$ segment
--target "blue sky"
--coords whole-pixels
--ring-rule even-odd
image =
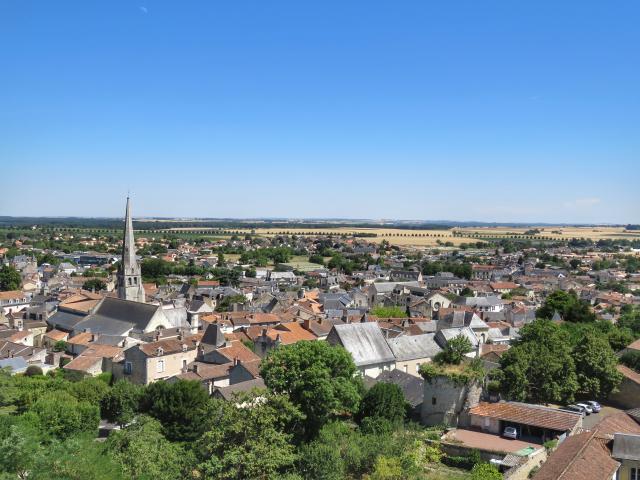
[[[550,1],[296,1],[47,1],[5,0],[0,3],[0,177],[0,215],[122,216],[127,190],[132,192],[135,216],[317,217],[640,223],[640,2]]]

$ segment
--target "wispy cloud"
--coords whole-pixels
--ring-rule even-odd
[[[139,10],[144,14],[148,14],[148,10],[147,8],[143,6],[139,6]]]
[[[601,199],[597,197],[588,197],[584,198],[579,198],[574,200],[568,201],[564,203],[564,207],[574,209],[589,208],[594,206],[600,203]]]

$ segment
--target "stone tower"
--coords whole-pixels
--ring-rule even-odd
[[[123,241],[122,260],[117,275],[117,288],[118,298],[140,302],[144,303],[145,299],[144,290],[142,284],[141,269],[136,259],[136,252],[129,197],[127,197],[124,236]]]

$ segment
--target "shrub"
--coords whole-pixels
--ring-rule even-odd
[[[31,365],[29,366],[28,366],[25,372],[25,375],[29,377],[35,376],[39,376],[43,375],[43,371],[40,366],[35,365]]]

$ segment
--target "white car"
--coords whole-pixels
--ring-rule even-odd
[[[593,411],[592,407],[588,404],[586,403],[577,403],[576,405],[584,409],[587,415],[589,415],[594,412]]]
[[[503,432],[503,436],[509,438],[513,439],[517,439],[518,435],[517,430],[515,427],[506,427]]]

